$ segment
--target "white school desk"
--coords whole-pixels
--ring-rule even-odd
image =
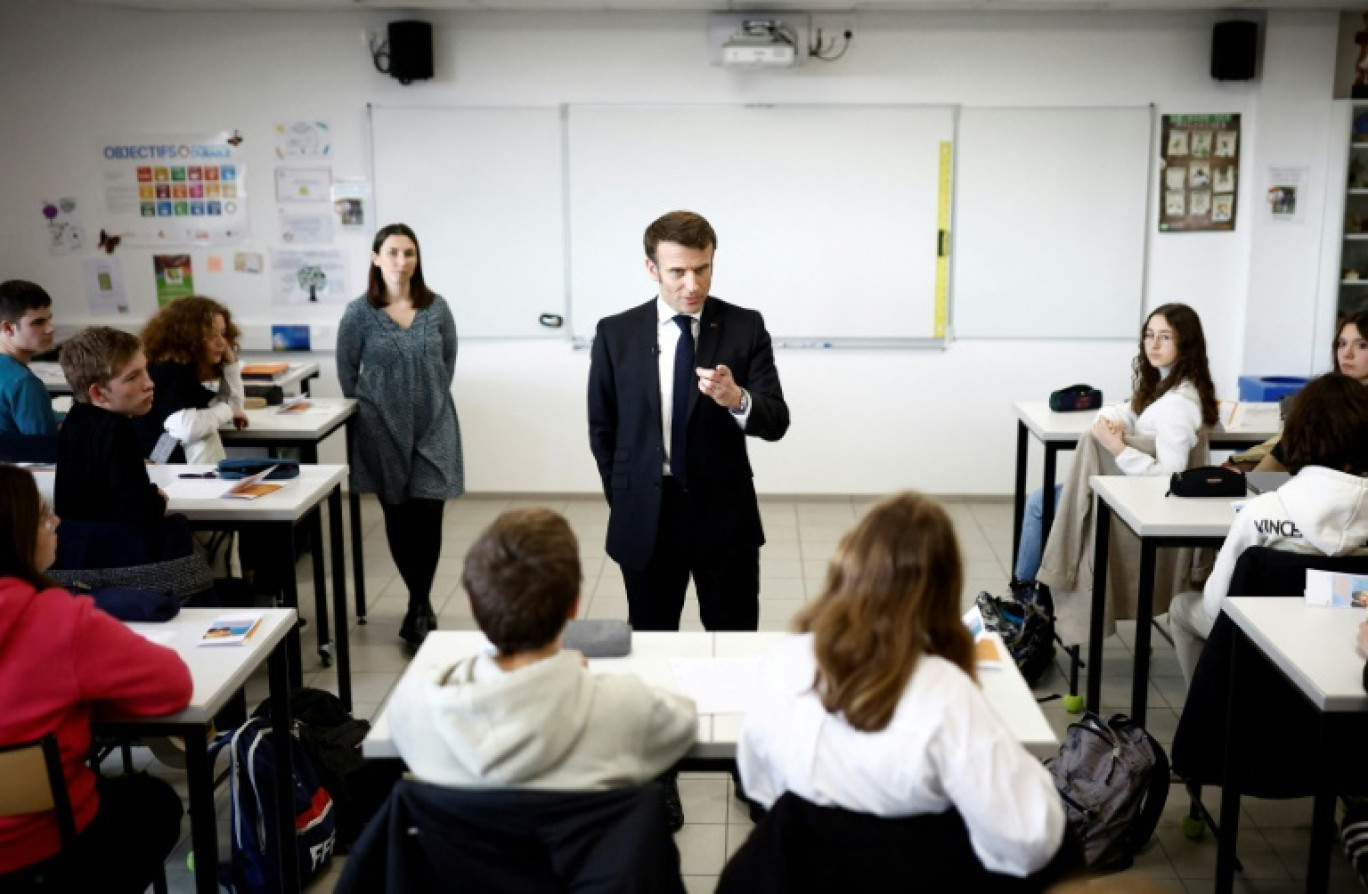
[[[182,609],[175,619],[162,624],[128,624],[130,628],[177,652],[192,672],[193,694],[188,708],[174,714],[153,718],[126,718],[102,717],[93,724],[95,731],[117,738],[152,736],[184,736],[192,847],[195,858],[195,885],[199,894],[212,894],[218,890],[218,857],[213,768],[207,757],[207,735],[214,716],[224,707],[262,662],[268,660],[272,730],[276,741],[282,741],[291,728],[289,700],[288,648],[280,648],[295,625],[297,614],[293,609],[266,609],[259,627],[244,644],[227,646],[198,646],[200,639],[214,619],[233,611],[221,609]],[[290,749],[281,749],[277,755],[275,788],[279,796],[275,803],[280,835],[275,845],[279,853],[294,853],[294,811]],[[281,860],[281,890],[299,891],[299,868],[291,860]]]
[[[249,426],[240,430],[229,424],[220,428],[220,436],[224,446],[265,447],[273,457],[280,448],[297,449],[303,463],[318,464],[318,444],[340,428],[344,429],[347,457],[352,455],[356,412],[356,400],[341,398],[309,398],[309,409],[299,413],[280,413],[280,406],[246,410]],[[360,495],[356,490],[349,490],[348,495],[356,613],[359,624],[366,624],[366,605]],[[315,579],[322,579],[321,551],[314,551]],[[315,542],[322,543],[321,530],[314,532]]]
[[[1159,547],[1203,546],[1220,547],[1235,519],[1235,503],[1249,498],[1186,498],[1165,496],[1170,482],[1166,476],[1091,476],[1089,481],[1095,496],[1095,546],[1093,587],[1090,620],[1089,651],[1086,706],[1091,711],[1099,711],[1102,673],[1102,635],[1106,602],[1107,560],[1111,517],[1113,513],[1141,539],[1141,555],[1136,612],[1131,718],[1143,726],[1146,714],[1149,658],[1156,554]]]
[[[1320,714],[1319,729],[1309,731],[1307,759],[1325,769],[1315,799],[1306,891],[1327,891],[1330,849],[1334,839],[1335,769],[1347,761],[1361,762],[1362,740],[1343,729],[1347,721],[1368,712],[1368,697],[1363,684],[1364,657],[1356,649],[1357,629],[1366,614],[1352,609],[1308,606],[1302,597],[1226,597],[1221,610],[1233,620],[1236,630],[1231,659],[1230,704],[1234,706],[1241,664],[1261,655],[1289,680]],[[1230,892],[1233,882],[1234,844],[1239,818],[1239,780],[1233,777],[1236,763],[1231,756],[1243,718],[1229,716],[1227,731],[1226,777],[1223,786],[1216,891]],[[1277,717],[1250,718],[1255,726],[1246,733],[1257,734],[1257,725],[1277,722]]]
[[[295,362],[289,364],[289,369],[268,379],[263,378],[245,377],[243,382],[247,385],[273,384],[280,386],[287,394],[297,390],[306,395],[309,393],[309,382],[320,375],[319,364],[311,362]],[[36,361],[29,364],[29,368],[43,383],[48,392],[53,395],[69,395],[72,391],[58,362],[54,361]],[[276,358],[244,358],[244,364],[270,362],[281,362]]]
[[[634,673],[652,686],[682,693],[669,661],[674,658],[727,658],[759,656],[788,634],[780,632],[745,633],[667,632],[644,632],[632,634],[632,654],[623,658],[590,660],[590,669],[596,673]],[[1018,741],[1036,757],[1054,756],[1058,750],[1057,738],[1015,665],[1008,659],[1000,669],[980,669],[978,674],[985,696]],[[404,673],[399,685],[410,675],[432,673],[490,646],[481,632],[436,631],[430,633]],[[701,714],[697,739],[683,761],[687,765],[704,765],[733,761],[742,719],[741,714]],[[366,758],[399,758],[392,739],[386,710],[381,710],[361,748]],[[999,638],[997,645],[1002,655],[1007,654]]]
[[[1040,441],[1045,448],[1043,486],[1044,495],[1053,494],[1056,482],[1056,464],[1058,451],[1075,449],[1080,436],[1090,430],[1098,411],[1055,412],[1050,410],[1047,401],[1021,401],[1013,404],[1018,423],[1014,500],[1013,539],[1013,567],[1019,550],[1026,497],[1026,477],[1029,442],[1028,433]],[[1282,428],[1257,423],[1259,418],[1266,419],[1272,414],[1254,414],[1255,424],[1227,427],[1219,424],[1209,432],[1209,443],[1212,449],[1238,449],[1257,445],[1278,433]],[[1042,505],[1043,541],[1048,538],[1055,511],[1053,500],[1045,499]]]
[[[298,589],[293,572],[296,526],[321,511],[323,500],[328,501],[335,623],[335,641],[330,642],[325,580],[320,574],[314,580],[317,634],[320,654],[327,665],[335,649],[340,697],[349,711],[352,705],[348,637],[345,558],[342,533],[340,488],[347,475],[346,465],[303,465],[298,478],[276,483],[286,484],[281,490],[254,500],[222,499],[219,495],[233,483],[215,479],[181,479],[181,475],[208,472],[214,467],[172,464],[147,466],[150,480],[169,494],[168,512],[184,514],[195,529],[232,530],[262,529],[268,532],[269,542],[279,545],[283,562],[288,551],[289,574],[284,575],[285,603],[290,609],[298,606]],[[291,683],[297,687],[303,683],[299,633],[293,629],[288,636]],[[51,469],[34,469],[34,477],[43,496],[52,506],[55,474]]]

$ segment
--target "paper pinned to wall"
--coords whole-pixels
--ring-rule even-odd
[[[86,259],[83,264],[84,278],[90,311],[93,316],[111,316],[129,313],[129,308],[119,261],[113,257]]]
[[[277,123],[275,127],[275,150],[277,158],[283,161],[300,161],[325,159],[331,156],[331,134],[328,122],[319,120],[298,120],[288,123]]]
[[[272,301],[276,306],[345,301],[348,297],[347,276],[347,254],[341,250],[329,249],[310,250],[283,249],[272,252]]]
[[[85,242],[84,228],[77,216],[77,202],[75,198],[63,197],[54,202],[45,200],[42,207],[42,214],[46,221],[49,253],[56,256],[69,254],[83,249]]]

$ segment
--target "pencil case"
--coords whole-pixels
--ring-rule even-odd
[[[1101,391],[1086,384],[1078,384],[1052,392],[1049,398],[1049,409],[1056,412],[1080,411],[1097,409],[1101,407],[1103,402],[1103,396]]]
[[[251,457],[249,458],[228,458],[220,461],[217,465],[219,477],[226,480],[235,480],[249,477],[274,466],[274,470],[267,476],[267,480],[296,479],[300,473],[298,461]]]

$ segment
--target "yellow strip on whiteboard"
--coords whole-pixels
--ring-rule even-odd
[[[952,142],[940,142],[939,157],[939,190],[937,210],[938,250],[935,271],[935,297],[934,338],[945,338],[948,318],[948,281],[952,164]]]

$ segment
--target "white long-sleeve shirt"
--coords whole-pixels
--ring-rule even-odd
[[[164,430],[183,445],[188,462],[194,464],[214,464],[226,456],[218,430],[232,421],[234,410],[241,410],[244,405],[245,391],[241,371],[241,361],[225,365],[220,379],[218,395],[208,408],[200,409],[188,408],[169,414],[163,424]]]
[[[810,802],[891,818],[943,812],[953,804],[965,821],[975,853],[989,870],[1024,877],[1046,865],[1061,845],[1066,819],[1049,773],[1012,736],[973,681],[957,667],[940,657],[921,657],[887,728],[876,732],[861,732],[826,710],[812,687],[816,668],[813,634],[789,637],[773,648],[762,661],[754,707],[745,717],[737,751],[738,768],[747,794],[768,808],[786,790]]]
[[[1186,470],[1191,451],[1196,444],[1203,425],[1200,396],[1195,385],[1188,379],[1165,393],[1138,415],[1133,412],[1130,402],[1103,408],[1100,414],[1125,425],[1126,433],[1152,435],[1156,441],[1156,455],[1152,457],[1129,445],[1115,458],[1118,465],[1126,475],[1168,475]]]

